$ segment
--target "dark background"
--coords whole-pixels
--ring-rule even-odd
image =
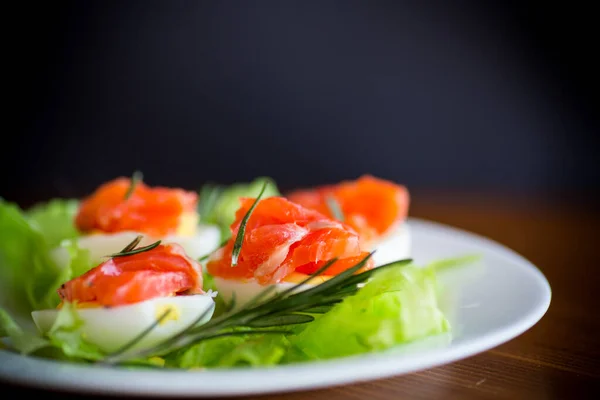
[[[554,287],[550,323],[533,340],[544,354],[531,350],[517,352],[549,359],[545,366],[525,360],[517,369],[532,382],[552,381],[555,390],[580,388],[584,374],[569,378],[563,360],[571,362],[574,372],[590,364],[576,355],[590,355],[586,340],[568,340],[558,347],[561,337],[588,337],[590,322],[598,316],[589,295],[595,263],[594,220],[571,203],[553,214],[538,206],[540,198],[559,199],[575,194],[594,202],[599,185],[598,56],[598,15],[587,2],[479,1],[162,1],[26,1],[3,4],[4,124],[0,141],[0,196],[27,205],[54,196],[84,196],[105,180],[141,169],[148,183],[196,188],[208,180],[228,183],[271,174],[283,189],[335,181],[370,173],[407,184],[412,192],[499,193],[535,199],[531,208],[489,213],[476,199],[445,208],[446,196],[415,203],[417,214],[484,234],[510,246],[542,267]],[[6,386],[6,391],[58,399],[97,398]],[[501,209],[502,197],[487,208]],[[448,373],[450,381],[468,382]],[[499,368],[515,369],[502,360]],[[433,386],[443,381],[434,373]]]
[[[195,189],[208,180],[227,183],[269,174],[284,189],[336,181],[369,173],[407,184],[410,189],[516,193],[528,196],[560,196],[565,193],[590,194],[598,189],[597,42],[596,13],[576,3],[491,2],[299,1],[65,1],[61,2],[23,2],[7,7],[3,12],[8,30],[4,52],[8,106],[2,150],[2,197],[25,204],[57,196],[82,196],[106,180],[141,169],[148,183]]]

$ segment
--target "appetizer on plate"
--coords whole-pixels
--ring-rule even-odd
[[[320,186],[310,189],[302,189],[291,192],[286,197],[291,201],[303,206],[317,211],[331,218],[343,221],[354,229],[359,234],[364,249],[368,251],[378,250],[374,253],[375,264],[380,265],[400,259],[410,257],[411,244],[409,227],[406,222],[409,206],[409,194],[406,187],[393,182],[368,175],[364,175],[355,180]]]
[[[202,291],[202,273],[200,264],[186,255],[182,247],[176,243],[166,244],[156,243],[145,248],[136,248],[141,236],[123,249],[89,271],[62,284],[58,291],[62,301],[56,309],[37,310],[32,312],[32,317],[40,332],[47,333],[54,327],[62,307],[67,303],[73,307],[80,322],[76,330],[90,343],[108,353],[117,351],[158,320],[158,324],[151,332],[127,350],[135,351],[155,345],[183,331],[204,311],[209,310],[208,314],[195,324],[201,324],[210,319],[214,305],[212,294]]]
[[[338,260],[320,275],[304,285],[307,287],[322,282],[356,264],[370,254],[362,250],[358,234],[350,227],[342,222],[336,221],[316,211],[305,208],[282,197],[271,197],[258,201],[245,224],[239,255],[235,260],[234,255],[237,238],[245,218],[257,199],[243,198],[231,228],[231,239],[210,257],[207,263],[207,270],[214,278],[217,289],[226,301],[231,301],[235,291],[235,300],[241,305],[260,292],[267,285],[276,285],[278,290],[284,290],[296,283],[303,281],[333,258]],[[370,258],[364,269],[372,268],[373,264]]]
[[[199,224],[199,216],[197,210],[198,194],[178,188],[152,187],[145,184],[139,176],[134,175],[131,179],[123,177],[117,178],[101,185],[91,194],[81,201],[74,220],[75,226],[81,236],[77,242],[78,247],[90,250],[92,261],[98,261],[100,257],[126,245],[139,235],[143,235],[142,245],[147,245],[159,239],[166,243],[179,243],[189,256],[197,259],[217,248],[220,242],[220,231],[215,225]],[[57,248],[55,255],[60,260],[67,257],[65,248]]]
[[[450,326],[439,305],[440,292],[435,275],[440,268],[465,263],[461,260],[422,266],[414,265],[409,258],[409,234],[405,220],[408,208],[408,193],[404,187],[369,176],[350,182],[280,195],[276,188],[268,189],[270,178],[225,188],[203,187],[199,194],[181,189],[147,186],[136,174],[132,179],[118,178],[105,183],[84,199],[55,199],[26,211],[0,197],[0,340],[9,349],[23,354],[76,362],[188,368],[276,365],[378,351],[451,332]],[[263,182],[260,192],[256,182]]]

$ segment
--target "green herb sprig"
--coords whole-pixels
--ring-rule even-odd
[[[128,342],[115,351],[109,354],[108,357],[112,358],[121,356],[146,336],[154,329],[162,323],[169,315],[172,311],[172,308],[167,308],[152,324],[143,331]]]
[[[344,215],[342,211],[341,207],[338,201],[332,195],[328,195],[325,200],[328,208],[334,218],[339,221],[344,222]]]
[[[242,220],[237,234],[235,239],[234,246],[232,253],[232,259],[231,266],[236,267],[241,250],[246,227],[249,219],[257,204],[262,197],[269,183],[265,181],[257,197],[251,207]],[[199,208],[199,213],[204,212],[208,212],[214,206],[213,202],[217,200],[223,190],[221,186],[208,184],[201,189],[200,195],[201,203],[203,198],[205,199],[203,204]],[[214,252],[201,256],[198,260],[200,262],[206,261]],[[215,251],[219,250],[229,242],[229,238],[220,243],[220,244]]]
[[[137,254],[151,250],[155,248],[161,244],[161,239],[145,247],[137,248],[136,247],[141,241],[143,238],[142,234],[137,236],[137,237],[124,248],[120,252],[105,256],[110,258],[128,256],[132,255]]]
[[[133,174],[131,178],[131,182],[129,187],[124,197],[124,200],[128,200],[134,192],[136,187],[139,182],[143,181],[143,175],[141,171],[136,170]]]
[[[227,336],[262,334],[285,334],[292,333],[287,329],[263,329],[295,325],[311,322],[314,318],[311,314],[323,314],[345,298],[356,293],[360,288],[374,273],[386,268],[410,264],[412,259],[401,260],[359,273],[355,273],[364,266],[373,253],[372,252],[354,266],[324,282],[305,290],[301,288],[312,279],[322,274],[335,263],[336,259],[330,261],[317,271],[301,282],[282,292],[269,296],[274,290],[276,286],[269,286],[251,300],[237,310],[231,310],[199,326],[196,325],[210,314],[212,307],[205,310],[181,333],[162,342],[151,348],[127,354],[122,352],[118,354],[113,354],[101,361],[104,364],[115,365],[135,359],[153,356],[161,356],[205,340]],[[144,335],[137,336],[136,341],[140,340],[151,331],[147,329]],[[131,348],[136,343],[129,343],[127,348]]]
[[[269,183],[265,181],[263,185],[261,190],[250,208],[241,221],[240,226],[237,233],[232,252],[231,262],[231,266],[234,267],[236,266],[238,261],[239,255],[241,251],[246,228],[248,221],[254,210],[264,193]]]

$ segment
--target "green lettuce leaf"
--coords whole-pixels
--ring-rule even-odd
[[[41,233],[50,247],[58,246],[64,239],[72,239],[78,237],[79,233],[76,228],[74,222],[77,211],[79,205],[79,201],[75,199],[54,199],[47,202],[39,203],[27,210],[26,215],[31,224]]]
[[[66,279],[68,270],[60,269],[50,255],[50,249],[44,236],[37,227],[31,224],[21,209],[15,204],[0,199],[0,307],[6,310],[20,325],[27,324],[31,325],[30,311],[55,307],[60,302],[56,290]]]
[[[262,197],[263,198],[277,196],[281,195],[274,180],[268,177],[259,177],[251,182],[245,183],[236,183],[225,187],[208,185],[204,189],[210,188],[210,190],[200,190],[200,196],[199,207],[200,219],[202,223],[213,224],[220,227],[223,241],[231,237],[230,226],[235,219],[235,214],[240,206],[240,198],[245,197],[257,197],[265,181],[269,183]]]
[[[30,354],[35,352],[40,349],[50,346],[50,342],[39,335],[23,330],[6,311],[0,308],[0,338],[7,337],[10,339],[10,347],[23,354]]]
[[[87,360],[100,360],[104,358],[105,354],[96,346],[85,341],[84,337],[79,330],[83,322],[78,315],[74,303],[65,302],[61,308],[52,327],[46,335],[53,346],[60,349],[67,358]]]
[[[65,303],[59,312],[51,329],[45,335],[35,334],[22,329],[5,310],[0,309],[0,337],[7,337],[11,340],[7,344],[9,349],[25,354],[55,359],[78,361],[95,361],[103,359],[105,355],[98,347],[85,341],[79,330],[83,322],[77,314],[75,306],[71,303]]]
[[[434,269],[438,275],[439,274],[451,270],[455,270],[459,267],[463,267],[474,263],[481,260],[482,256],[481,254],[468,254],[463,256],[451,258],[446,258],[437,260],[429,264],[429,267]]]
[[[310,359],[325,359],[387,349],[397,345],[409,343],[433,335],[449,332],[450,324],[438,306],[438,290],[434,268],[410,265],[385,269],[375,274],[372,280],[354,295],[333,307],[330,311],[309,324],[298,334],[290,339],[291,343],[301,351]]]
[[[77,239],[66,239],[61,242],[60,246],[51,251],[51,256],[57,265],[64,270],[62,273],[62,277],[67,281],[84,274],[97,265],[92,259],[90,250],[79,247]]]
[[[269,366],[278,364],[283,359],[289,346],[289,342],[283,334],[274,334],[258,335],[254,334],[245,336],[230,336],[206,340],[167,357],[166,362],[166,367],[191,368],[216,368],[248,366]]]

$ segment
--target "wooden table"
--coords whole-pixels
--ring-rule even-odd
[[[591,203],[575,199],[545,200],[486,195],[451,195],[436,193],[420,193],[413,196],[411,215],[444,223],[485,235],[517,251],[538,266],[547,277],[552,288],[552,302],[547,313],[539,323],[518,338],[489,351],[452,364],[404,376],[323,390],[254,397],[252,399],[276,400],[315,399],[447,399],[593,399],[592,391],[600,389],[600,267],[598,231],[600,226],[600,215]],[[19,394],[49,395],[36,390],[19,389]],[[55,394],[62,399],[77,398],[71,395]]]

